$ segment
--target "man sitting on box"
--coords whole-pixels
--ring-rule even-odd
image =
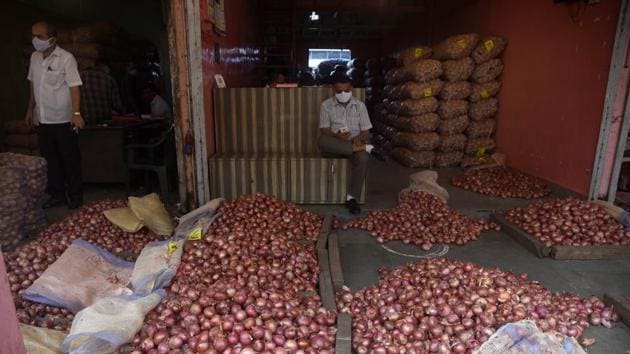
[[[369,131],[372,127],[365,104],[352,96],[352,81],[345,73],[337,73],[333,77],[334,96],[324,101],[321,105],[319,126],[321,134],[318,140],[319,150],[326,155],[341,156],[351,159],[352,168],[346,200],[346,206],[351,213],[358,214],[361,210],[355,198],[361,195],[367,171],[367,164],[371,153],[379,159],[383,157],[375,150],[373,145],[367,144],[369,136]]]

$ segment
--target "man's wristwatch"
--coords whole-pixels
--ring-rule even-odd
[[[81,112],[73,112],[73,116],[81,116]]]

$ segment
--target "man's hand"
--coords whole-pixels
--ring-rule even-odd
[[[33,111],[29,106],[26,111],[24,121],[25,125],[30,129],[32,129],[34,125],[33,118]]]
[[[72,125],[77,128],[80,129],[84,128],[85,127],[85,123],[81,115],[73,115],[72,118]]]
[[[340,132],[335,134],[335,137],[342,140],[347,141],[351,140],[351,134],[348,132],[342,133]]]

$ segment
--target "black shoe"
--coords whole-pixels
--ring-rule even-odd
[[[353,198],[354,199],[347,200],[345,204],[346,208],[348,209],[351,214],[359,214],[361,211],[361,209],[357,201]]]
[[[61,199],[53,197],[51,197],[42,205],[43,209],[47,209],[56,207],[65,204],[65,201]]]
[[[383,162],[387,161],[387,155],[382,150],[378,148],[374,148],[371,152],[372,157],[373,156],[379,161]]]
[[[68,209],[72,210],[77,209],[83,205],[83,202],[80,200],[71,200],[68,204]]]

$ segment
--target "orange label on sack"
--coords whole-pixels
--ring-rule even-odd
[[[490,52],[494,47],[495,46],[493,40],[487,40],[484,42],[484,46],[487,52]]]
[[[193,241],[200,240],[202,235],[202,228],[200,227],[196,228],[188,235],[188,240]]]
[[[424,97],[431,97],[432,95],[432,89],[429,87],[423,90]]]
[[[483,89],[480,93],[481,98],[488,98],[490,96],[488,91],[485,89]]]
[[[467,41],[465,39],[461,39],[456,42],[458,46],[459,46],[463,49],[466,48],[467,44]]]
[[[423,53],[423,49],[421,48],[415,48],[414,55],[416,59],[422,57]]]
[[[169,241],[167,245],[168,252],[168,256],[171,256],[177,249],[177,243],[173,241]]]

